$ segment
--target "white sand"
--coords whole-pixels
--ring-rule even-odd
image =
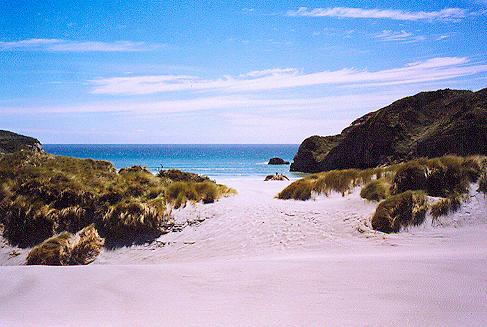
[[[327,325],[344,326],[483,326],[487,324],[487,201],[477,194],[457,213],[441,220],[442,226],[433,226],[428,221],[422,226],[392,236],[371,231],[366,225],[376,205],[366,203],[355,193],[344,198],[338,195],[306,202],[277,200],[272,197],[288,183],[238,179],[219,181],[236,188],[240,195],[209,205],[187,208],[176,213],[178,222],[190,221],[190,225],[180,232],[163,235],[155,243],[103,252],[93,265],[81,267],[37,267],[15,266],[0,268],[0,326],[323,326]],[[13,249],[5,245],[0,250],[1,264],[19,264],[24,260],[25,251],[12,259],[8,254]]]

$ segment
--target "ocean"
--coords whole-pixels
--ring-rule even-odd
[[[205,175],[211,178],[230,177],[255,177],[264,176],[278,172],[286,174],[290,178],[300,177],[299,173],[289,173],[289,165],[270,166],[266,164],[271,157],[279,157],[291,162],[299,147],[297,144],[271,145],[256,145],[250,144],[228,145],[217,145],[213,144],[201,145],[182,145],[158,144],[143,145],[125,144],[121,145],[111,144],[107,145],[95,144],[75,144],[47,144],[43,147],[48,153],[79,158],[88,158],[111,161],[117,169],[137,165],[144,166],[156,173],[160,168],[169,169],[173,168]]]

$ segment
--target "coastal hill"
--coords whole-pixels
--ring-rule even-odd
[[[367,114],[356,120],[339,135],[331,136],[313,136],[305,140],[300,146],[290,170],[310,173],[337,169],[358,168],[368,168],[421,157],[436,157],[448,154],[466,155],[477,154],[487,155],[487,87],[477,92],[447,89],[430,92],[422,92],[416,95],[401,99],[381,109]]]
[[[27,150],[42,151],[42,145],[37,139],[30,137],[3,130],[0,130],[0,153],[12,153],[21,150]]]

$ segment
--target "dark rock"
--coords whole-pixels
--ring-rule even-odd
[[[476,154],[487,155],[487,88],[477,92],[445,89],[432,92],[424,92],[397,101],[388,106],[357,119],[338,136],[324,137],[314,136],[305,140],[301,145],[291,167],[291,171],[313,172],[352,168],[368,168],[421,157],[435,157],[447,154],[468,155]]]
[[[328,136],[319,136],[315,135],[304,140],[300,146],[293,162],[290,167],[290,171],[313,172],[317,172],[322,170],[320,164],[331,149],[335,147],[342,139],[342,135]]]
[[[0,130],[0,153],[11,153],[22,150],[38,151],[38,152],[42,151],[42,146],[40,142],[36,139],[31,137],[25,136],[8,131]]]
[[[269,159],[268,165],[288,165],[289,163],[289,162],[284,160],[284,159],[276,157]]]
[[[286,176],[282,174],[277,174],[273,175],[268,175],[265,177],[265,181],[283,181],[285,180],[289,181],[289,178]]]

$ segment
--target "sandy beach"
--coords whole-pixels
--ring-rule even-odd
[[[174,212],[182,231],[165,234],[153,243],[103,251],[94,263],[88,266],[68,267],[16,266],[2,267],[0,313],[1,326],[315,326],[332,325],[365,326],[431,325],[444,326],[482,326],[487,324],[487,247],[487,201],[472,191],[470,199],[459,212],[443,218],[434,227],[429,220],[424,225],[393,235],[378,233],[368,228],[368,221],[376,206],[360,198],[357,192],[345,197],[337,194],[305,202],[276,200],[274,196],[289,182],[266,182],[251,178],[217,180],[238,189],[239,195],[208,205],[190,206]],[[13,249],[3,244],[0,261],[5,265],[22,265],[26,253],[22,249],[14,258],[9,254]]]

